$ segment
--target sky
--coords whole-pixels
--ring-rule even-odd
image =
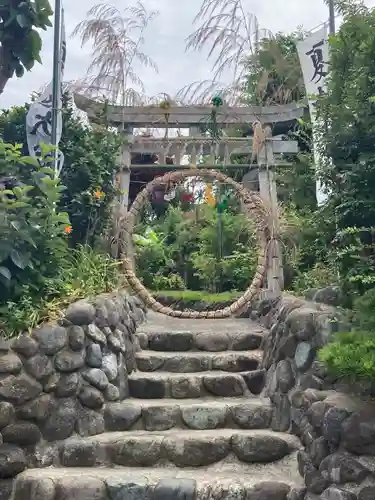
[[[139,75],[145,82],[147,95],[152,96],[165,92],[173,97],[179,89],[192,82],[211,78],[211,61],[207,60],[207,54],[203,53],[185,52],[185,39],[193,30],[193,19],[199,10],[202,0],[143,0],[149,10],[158,10],[159,14],[149,27],[145,37],[144,51],[155,60],[159,69],[158,75],[147,69],[141,69]],[[266,28],[275,33],[279,31],[290,32],[302,25],[308,31],[328,19],[328,9],[322,0],[243,0],[243,5],[248,12],[257,16],[261,28]],[[0,110],[15,105],[21,105],[27,102],[32,91],[38,90],[52,79],[53,31],[51,27],[47,32],[43,32],[42,66],[38,62],[32,70],[19,79],[15,78],[8,82],[4,92],[0,97]],[[79,39],[69,37],[77,23],[85,19],[87,11],[102,0],[63,0],[67,37],[67,58],[64,80],[70,81],[83,78],[90,59],[90,47],[81,48]],[[113,0],[112,4],[121,9],[129,5],[128,0]],[[366,0],[369,6],[375,5],[375,0]]]

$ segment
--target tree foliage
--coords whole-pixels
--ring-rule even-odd
[[[219,231],[219,223],[217,209],[201,203],[196,210],[190,211],[183,210],[181,206],[171,206],[161,218],[152,221],[152,229],[154,237],[149,244],[137,244],[137,269],[146,286],[155,289],[172,289],[187,288],[193,290],[206,290],[212,292],[218,292],[230,290],[244,290],[252,279],[257,260],[257,246],[252,225],[242,214],[237,214],[229,209],[222,214],[222,232]],[[150,237],[149,224],[146,220],[138,229],[138,233]]]
[[[331,194],[328,202],[320,216],[322,221],[326,223],[326,233],[330,235],[330,246],[333,250],[331,257],[336,264],[347,289],[362,293],[375,284],[375,231],[374,227],[375,209],[374,191],[375,187],[375,156],[374,152],[375,134],[375,60],[374,52],[375,40],[375,10],[365,8],[361,2],[354,2],[347,7],[345,2],[340,2],[340,6],[344,15],[344,21],[336,35],[330,37],[331,53],[331,69],[327,94],[319,100],[319,115],[329,126],[321,131],[321,150],[330,160],[326,161],[320,174]]]
[[[0,94],[2,93],[7,83],[13,76],[22,77],[25,70],[30,71],[34,65],[35,61],[41,63],[40,53],[42,46],[42,41],[37,29],[41,29],[45,30],[52,25],[50,18],[53,13],[48,0],[37,0],[33,1],[27,0],[19,1],[7,0],[3,0],[0,5]]]
[[[11,186],[4,186],[0,191],[0,281],[2,285],[2,300],[10,299],[15,300],[21,297],[26,284],[39,292],[44,289],[45,280],[49,278],[55,274],[57,266],[67,250],[65,229],[70,227],[68,214],[62,211],[57,211],[56,207],[61,199],[61,193],[65,188],[61,184],[60,180],[54,177],[54,171],[47,167],[40,167],[36,159],[21,155],[19,146],[13,146],[0,141],[0,177],[7,179],[15,179]]]
[[[254,105],[280,105],[292,102],[300,102],[306,97],[302,72],[297,51],[296,44],[305,34],[301,31],[297,31],[289,34],[277,33],[273,38],[263,38],[258,45],[258,50],[253,53],[250,53],[245,63],[244,88],[244,99],[247,104]]]
[[[75,245],[79,243],[87,243],[94,244],[97,239],[102,237],[110,223],[113,201],[116,195],[115,176],[117,172],[117,162],[121,141],[118,135],[99,126],[91,129],[82,126],[80,122],[73,117],[71,111],[65,107],[63,111],[63,130],[60,147],[64,155],[64,166],[61,173],[61,181],[67,188],[62,194],[59,205],[69,214],[72,226],[71,242]],[[26,136],[25,119],[28,109],[28,105],[14,107],[0,113],[0,135],[6,143],[23,145],[22,150],[23,155],[28,155]]]

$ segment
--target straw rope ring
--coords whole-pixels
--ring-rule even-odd
[[[270,239],[269,212],[258,194],[249,191],[231,178],[218,171],[194,168],[192,169],[170,172],[149,182],[141,192],[139,192],[126,216],[124,221],[121,257],[125,277],[132,289],[146,305],[156,312],[173,317],[191,319],[216,319],[229,317],[239,312],[255,298],[260,290],[265,276],[266,268],[268,243]],[[234,190],[241,200],[242,210],[245,216],[251,218],[255,224],[258,246],[258,258],[257,265],[253,280],[243,295],[230,305],[222,309],[214,311],[186,311],[175,310],[158,302],[139,280],[134,271],[132,243],[132,236],[141,212],[155,188],[160,186],[170,190],[184,182],[185,178],[198,176],[209,178],[230,185]]]

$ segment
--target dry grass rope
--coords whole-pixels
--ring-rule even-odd
[[[168,316],[190,319],[216,319],[229,317],[241,311],[256,297],[262,286],[266,270],[268,243],[270,239],[269,216],[269,211],[257,193],[249,191],[229,177],[220,172],[206,169],[190,169],[168,173],[151,181],[137,196],[123,221],[121,241],[121,258],[126,279],[133,290],[145,304],[153,310]],[[132,235],[141,213],[151,194],[156,186],[162,186],[169,190],[182,183],[187,177],[198,177],[209,178],[231,186],[240,198],[243,212],[245,216],[251,218],[255,224],[258,243],[258,259],[255,274],[251,283],[243,295],[229,306],[219,310],[211,311],[185,311],[175,310],[156,301],[150,292],[144,287],[135,274],[133,260]]]

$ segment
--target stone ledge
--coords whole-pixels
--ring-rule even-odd
[[[269,329],[262,342],[264,353],[261,369],[266,370],[265,386],[261,395],[270,398],[273,405],[273,416],[271,428],[277,431],[292,432],[300,438],[305,449],[298,454],[299,471],[305,482],[306,489],[292,491],[287,500],[375,500],[375,403],[349,394],[350,390],[357,392],[358,387],[349,386],[329,377],[325,368],[316,358],[317,351],[329,341],[334,333],[350,329],[343,315],[333,307],[325,304],[294,297],[283,297],[278,299],[260,301],[257,307],[256,314],[261,324]],[[338,387],[342,388],[346,393],[335,391]],[[358,391],[360,395],[366,391]]]
[[[128,376],[135,368],[135,353],[138,348],[135,330],[145,317],[145,308],[138,299],[120,292],[96,297],[92,300],[81,300],[69,306],[61,320],[54,324],[43,324],[29,333],[23,333],[9,341],[1,338],[0,350],[0,479],[10,479],[28,467],[39,467],[49,465],[46,454],[40,454],[37,450],[49,449],[51,443],[77,434],[83,436],[101,433],[105,430],[104,410],[108,402],[124,400],[129,394]]]

